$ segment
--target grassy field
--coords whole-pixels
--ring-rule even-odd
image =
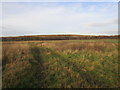
[[[118,44],[118,40],[114,39],[108,40],[103,39],[105,40],[78,40],[46,41],[19,41],[13,42],[11,41],[2,43],[3,47],[2,49],[3,75],[3,88],[114,88],[119,87],[118,78],[119,80],[118,71],[118,64],[120,64],[118,61],[118,47],[120,47]]]

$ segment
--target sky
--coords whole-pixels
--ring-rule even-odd
[[[0,17],[1,20],[2,18],[2,36],[14,36],[33,35],[41,35],[60,34],[71,34],[90,35],[114,35],[118,34],[118,3],[116,2],[5,2],[3,3],[2,4],[2,17]]]

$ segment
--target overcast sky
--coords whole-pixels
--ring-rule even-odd
[[[2,35],[5,36],[9,36],[28,35],[41,35],[46,34],[44,35],[51,34],[86,34],[99,35],[103,34],[106,35],[111,35],[118,34],[118,3],[116,2],[91,2],[46,2],[47,3],[43,2],[14,2],[6,3],[8,2],[4,3],[3,2],[2,9]]]

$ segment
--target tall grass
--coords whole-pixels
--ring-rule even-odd
[[[20,43],[14,42],[15,43],[4,42],[3,45],[3,60],[2,58],[3,64],[3,88],[55,88],[114,88],[119,87],[119,85],[118,78],[119,80],[118,71],[118,45],[119,44],[114,41],[99,41],[95,42],[84,41],[80,42],[76,41],[55,41],[49,42],[51,41],[46,41],[42,42],[24,42]]]

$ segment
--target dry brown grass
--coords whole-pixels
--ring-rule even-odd
[[[78,43],[70,42],[57,42],[55,43],[49,43],[45,45],[52,48],[55,48],[53,49],[63,51],[70,50],[72,51],[79,50],[77,51],[86,50],[90,51],[88,50],[94,51],[98,51],[98,52],[102,51],[103,53],[106,49],[110,49],[111,47],[111,49],[116,47],[115,44],[110,43],[106,42],[76,42]]]
[[[15,43],[9,44],[3,43],[2,46],[2,55],[3,65],[7,63],[8,63],[18,60],[16,61],[23,60],[28,57],[30,57],[29,50],[29,46],[26,44],[13,44]]]

